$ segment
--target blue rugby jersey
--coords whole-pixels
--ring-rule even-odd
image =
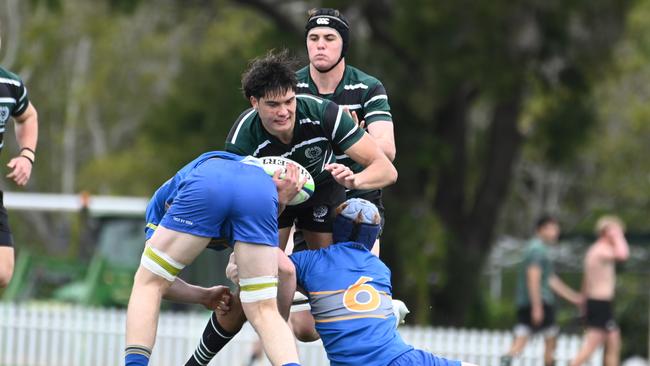
[[[414,348],[403,341],[395,328],[395,318],[392,312],[390,270],[383,262],[358,243],[349,242],[334,244],[325,249],[302,251],[289,256],[296,267],[298,285],[307,291],[316,325],[316,329],[320,335],[332,366],[354,365],[375,366],[385,366],[397,357]]]
[[[263,168],[261,162],[256,158],[249,156],[242,156],[227,152],[221,151],[210,151],[202,154],[179,170],[175,175],[158,188],[148,203],[146,210],[146,219],[145,234],[146,240],[150,239],[165,213],[177,195],[179,186],[185,177],[194,169],[206,161],[213,158],[217,158],[236,161],[257,166]]]

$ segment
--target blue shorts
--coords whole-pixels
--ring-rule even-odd
[[[177,195],[159,223],[165,228],[198,236],[211,238],[224,239],[231,245],[236,241],[278,247],[278,200],[276,187],[271,177],[259,167],[225,159],[210,159],[193,169],[179,185]]]
[[[431,353],[417,349],[413,349],[401,355],[392,361],[388,366],[461,366],[461,361],[449,360],[436,356]]]

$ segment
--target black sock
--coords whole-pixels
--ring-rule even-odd
[[[235,336],[237,332],[232,333],[225,331],[217,321],[216,313],[213,312],[212,315],[205,328],[199,343],[194,353],[186,363],[185,366],[202,366],[207,365],[218,352]]]

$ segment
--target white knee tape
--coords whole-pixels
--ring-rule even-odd
[[[184,265],[176,261],[161,251],[150,246],[146,246],[141,258],[141,265],[153,273],[171,282],[173,282],[179,273],[184,267]]]
[[[264,276],[260,277],[250,278],[245,279],[241,278],[239,282],[240,288],[240,298],[243,303],[248,303],[260,301],[277,297],[277,290],[278,278],[275,276]]]

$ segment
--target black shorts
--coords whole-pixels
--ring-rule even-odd
[[[618,329],[618,326],[614,318],[612,301],[601,300],[587,299],[586,306],[586,311],[585,322],[587,327],[598,328],[607,331],[613,331]]]
[[[8,215],[5,207],[3,201],[3,193],[4,192],[0,191],[0,246],[6,246],[13,247],[13,239],[9,225],[8,220]]]
[[[531,306],[518,307],[517,312],[517,327],[521,329],[528,328],[529,333],[536,333],[542,331],[548,331],[548,330],[556,327],[555,320],[555,309],[553,305],[543,304],[544,315],[543,320],[541,325],[535,326],[533,325],[531,317]]]
[[[292,206],[287,206],[278,219],[279,228],[285,228],[290,227],[295,224],[296,228],[310,231],[327,233],[332,232],[332,226],[336,214],[335,211],[336,207],[345,201],[345,188],[332,180],[317,186],[314,195],[308,200],[300,205]]]
[[[374,190],[368,191],[363,193],[354,195],[354,197],[350,196],[346,198],[359,198],[364,199],[374,204],[377,208],[379,212],[381,218],[380,225],[380,231],[378,237],[379,238],[382,234],[385,222],[385,209],[383,205],[382,194],[382,190]]]

